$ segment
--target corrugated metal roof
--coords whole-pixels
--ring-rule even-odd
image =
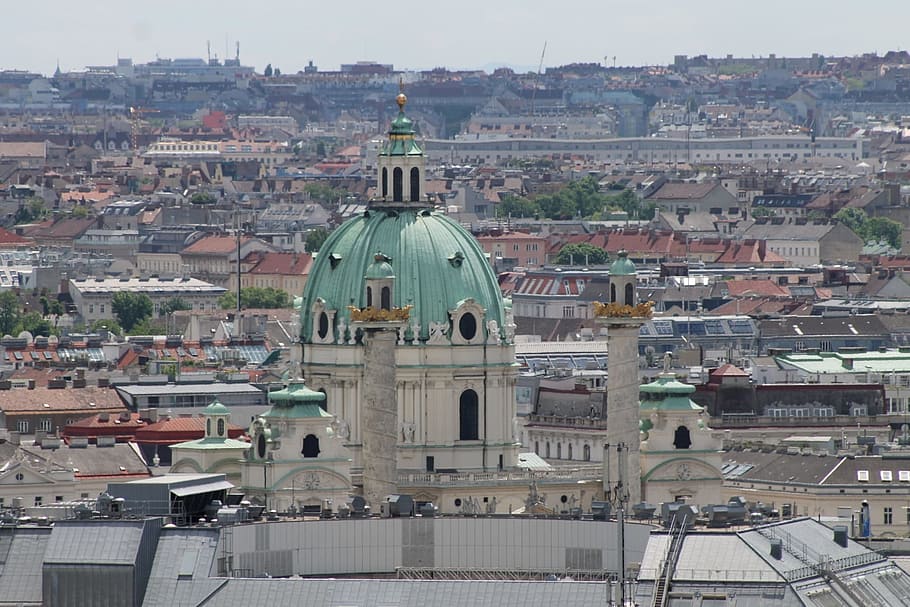
[[[29,603],[42,604],[42,564],[51,534],[51,528],[17,528],[15,529],[0,529],[0,590],[0,603]]]
[[[48,544],[44,559],[44,564],[132,564],[136,560],[145,521],[105,521],[57,521]]]
[[[272,607],[305,605],[309,607],[368,606],[440,605],[488,607],[500,607],[504,605],[535,605],[558,604],[562,607],[582,607],[606,603],[610,587],[604,583],[584,582],[467,581],[336,580],[247,580],[231,579],[215,593],[207,604],[247,604],[268,605]]]

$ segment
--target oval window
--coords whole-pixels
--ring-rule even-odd
[[[218,419],[217,424],[217,432],[218,436],[224,436],[225,434],[225,423],[224,419]]]
[[[257,455],[259,459],[264,459],[266,455],[266,438],[264,434],[259,434],[257,441]]]
[[[320,339],[325,339],[328,333],[329,327],[329,320],[328,316],[326,312],[322,312],[319,317],[318,328],[318,335]]]
[[[466,341],[470,341],[476,336],[477,330],[477,322],[475,316],[470,313],[464,313],[459,320],[459,330],[462,336]]]

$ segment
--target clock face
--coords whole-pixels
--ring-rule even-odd
[[[676,474],[678,479],[683,480],[688,480],[691,476],[691,472],[690,468],[688,464],[683,463],[678,465],[676,469]]]
[[[320,483],[320,478],[317,472],[309,472],[304,475],[303,480],[303,484],[305,488],[310,490],[318,488]]]

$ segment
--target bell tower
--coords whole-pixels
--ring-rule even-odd
[[[425,175],[425,156],[415,137],[413,123],[403,112],[408,99],[402,90],[396,97],[396,102],[399,107],[399,112],[388,133],[388,140],[381,150],[378,157],[378,184],[376,197],[370,206],[409,207],[425,206],[425,194],[423,190]]]

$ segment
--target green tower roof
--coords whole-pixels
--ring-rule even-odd
[[[315,259],[304,290],[304,299],[301,311],[301,332],[304,343],[312,343],[313,333],[312,311],[317,298],[324,300],[326,308],[336,310],[336,320],[351,321],[348,306],[362,307],[366,306],[364,278],[369,272],[376,251],[382,251],[396,261],[392,304],[395,308],[411,305],[410,322],[420,324],[420,339],[428,339],[430,322],[449,323],[449,313],[463,300],[471,298],[485,310],[485,320],[496,320],[500,327],[505,326],[503,301],[496,275],[476,239],[458,223],[441,213],[425,210],[383,210],[373,209],[356,218],[347,221],[332,233],[321,248],[321,254]]]
[[[412,120],[407,117],[404,112],[404,107],[407,102],[406,96],[401,92],[396,99],[399,109],[398,115],[392,122],[388,135],[389,139],[380,152],[380,155],[392,156],[415,155],[419,156],[423,154],[422,150],[415,140],[415,132]]]
[[[395,278],[394,271],[390,263],[391,259],[381,253],[377,253],[374,257],[374,261],[369,266],[364,276],[365,279],[391,279]]]
[[[203,415],[230,415],[229,409],[215,398],[212,403],[207,406],[203,409]]]
[[[624,250],[618,251],[618,257],[611,265],[609,269],[609,276],[632,276],[636,275],[636,266],[632,261],[628,259],[628,253]]]
[[[653,382],[640,386],[640,391],[642,398],[640,405],[642,410],[694,410],[699,411],[704,409],[690,399],[689,395],[696,391],[695,386],[677,381],[673,374],[662,374]]]

